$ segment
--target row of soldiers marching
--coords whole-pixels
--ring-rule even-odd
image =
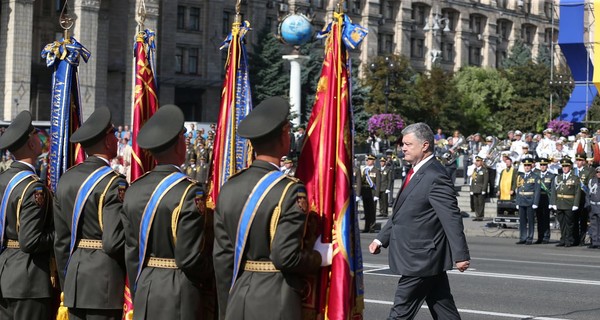
[[[600,244],[600,193],[598,189],[600,182],[600,167],[593,168],[587,164],[585,154],[578,154],[575,158],[575,166],[569,157],[564,157],[560,160],[561,172],[555,174],[547,170],[550,162],[546,157],[537,159],[539,167],[535,168],[534,158],[526,158],[521,161],[523,168],[522,173],[512,165],[512,159],[508,156],[504,157],[506,167],[500,174],[500,195],[499,200],[509,200],[514,201],[519,212],[519,222],[520,238],[517,244],[533,244],[535,219],[538,224],[537,244],[550,242],[550,212],[554,211],[560,227],[561,237],[557,246],[569,247],[579,245],[585,245],[586,233],[590,234],[589,248],[598,248]],[[477,157],[477,163],[483,158]]]
[[[37,129],[32,126],[30,112],[24,111],[18,115],[0,138],[0,148],[9,150],[16,159],[0,176],[0,293],[0,319],[51,319],[55,316],[57,292],[63,294],[60,311],[59,318],[68,315],[68,319],[121,319],[129,310],[124,310],[124,298],[134,300],[134,319],[198,319],[199,315],[211,320],[217,315],[212,264],[212,235],[206,234],[207,224],[212,231],[212,223],[205,214],[204,191],[177,167],[185,160],[184,116],[180,109],[171,104],[160,108],[146,123],[137,136],[138,145],[152,154],[159,165],[129,185],[124,176],[110,168],[108,161],[116,156],[117,142],[109,108],[98,108],[70,138],[72,145],[80,144],[89,156],[81,163],[69,169],[61,176],[54,194],[39,180],[33,165],[42,151]]]

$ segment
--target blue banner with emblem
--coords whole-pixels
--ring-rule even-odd
[[[160,201],[167,192],[178,183],[183,180],[187,179],[187,175],[180,172],[174,172],[163,179],[154,190],[144,210],[140,226],[140,231],[138,260],[139,262],[135,281],[133,289],[135,293],[137,285],[144,263],[149,235],[151,228],[152,222]]]
[[[71,145],[69,139],[72,133],[81,126],[82,114],[77,70],[81,59],[86,63],[92,54],[74,38],[70,38],[56,41],[45,46],[41,54],[46,61],[46,66],[54,68],[52,86],[52,96],[50,116],[51,127],[50,132],[50,148],[49,152],[48,185],[51,190],[55,191],[60,177],[69,167],[84,160],[85,156],[79,144]]]
[[[238,229],[236,237],[234,252],[234,266],[231,287],[234,285],[240,268],[244,250],[248,234],[258,207],[259,207],[266,194],[280,181],[285,178],[285,174],[279,171],[272,171],[261,179],[253,189],[244,206],[238,225]]]
[[[9,182],[3,194],[2,199],[0,210],[0,252],[4,251],[4,234],[6,227],[6,216],[7,208],[9,204],[9,199],[12,192],[17,185],[29,177],[36,175],[30,171],[21,171],[14,176]]]

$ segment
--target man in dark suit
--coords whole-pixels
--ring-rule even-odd
[[[128,274],[133,291],[134,319],[208,319],[207,314],[215,311],[204,308],[204,304],[211,304],[213,309],[215,304],[203,299],[203,289],[212,284],[213,278],[212,260],[210,255],[206,253],[207,248],[212,248],[212,237],[207,237],[212,231],[212,225],[206,216],[204,192],[178,168],[186,157],[184,118],[182,111],[176,105],[166,105],[161,107],[146,123],[137,136],[139,146],[151,152],[158,164],[155,168],[139,178],[133,183],[127,192],[123,206],[122,217],[126,240],[125,253]]]
[[[109,167],[109,160],[117,156],[117,140],[111,120],[111,114],[108,108],[103,107],[95,110],[86,121],[70,138],[71,143],[79,143],[89,156],[84,162],[73,167],[63,174],[57,187],[54,204],[55,240],[55,252],[61,285],[64,295],[64,305],[69,308],[69,319],[121,319],[122,313],[125,282],[125,268],[123,256],[124,238],[120,215],[124,193],[127,187],[125,177]]]
[[[304,185],[297,179],[283,174],[276,164],[289,150],[289,135],[290,125],[287,120],[290,106],[284,99],[278,97],[267,99],[254,108],[238,127],[239,136],[250,139],[256,154],[256,159],[249,168],[230,178],[220,190],[215,213],[215,234],[214,259],[218,293],[220,319],[234,320],[275,319],[297,320],[302,319],[301,294],[304,290],[303,276],[307,274],[317,274],[319,267],[331,264],[331,244],[322,244],[319,239],[303,240],[308,212],[307,194]]]
[[[30,111],[22,111],[12,122],[0,139],[0,150],[8,149],[16,159],[0,176],[0,195],[3,207],[0,211],[0,249],[0,272],[0,319],[12,320],[47,319],[51,316],[50,308],[51,300],[50,262],[54,235],[50,193],[35,173],[34,163],[42,151],[37,131],[32,125]]]
[[[425,123],[417,123],[408,126],[402,131],[404,159],[414,167],[409,172],[393,206],[393,214],[376,238],[369,246],[369,251],[373,254],[378,254],[381,247],[389,248],[389,259],[391,271],[401,275],[395,296],[394,303],[388,319],[413,319],[425,300],[434,319],[460,319],[450,288],[446,271],[452,269],[454,263],[459,271],[464,272],[470,265],[470,256],[463,229],[462,217],[456,201],[454,188],[443,166],[433,157],[434,139],[432,130]]]

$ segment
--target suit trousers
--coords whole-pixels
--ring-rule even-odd
[[[69,320],[122,320],[123,309],[89,309],[69,308]]]
[[[51,319],[51,298],[25,299],[19,299],[5,298],[0,300],[0,319],[5,320],[23,320],[40,319],[42,320]]]
[[[560,244],[569,245],[569,246],[574,244],[573,229],[573,224],[574,226],[573,220],[574,212],[568,209],[564,210],[559,209],[557,212],[557,218],[560,225],[561,237],[559,242]]]
[[[550,237],[550,209],[548,208],[549,204],[549,198],[547,194],[541,193],[539,201],[539,206],[536,210],[537,226],[538,233],[537,238],[538,241],[549,241]]]
[[[590,213],[590,221],[589,232],[591,241],[591,245],[596,245],[596,246],[600,245],[600,214],[598,213]]]
[[[580,204],[578,210],[574,211],[573,220],[573,229],[574,245],[580,245],[578,244],[584,245],[588,227],[589,214],[587,209],[585,208],[584,204]]]
[[[535,220],[534,222],[535,213],[534,209],[530,206],[519,206],[519,225],[520,241],[532,241],[534,232],[534,228]]]
[[[394,303],[389,315],[388,320],[403,319],[414,319],[425,300],[434,319],[452,320],[461,319],[451,293],[448,278],[445,271],[437,275],[426,277],[402,276],[398,282],[398,286],[395,294]]]

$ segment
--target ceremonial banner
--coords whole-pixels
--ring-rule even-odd
[[[86,158],[80,144],[69,144],[71,134],[80,127],[82,122],[81,105],[79,89],[78,70],[80,58],[86,63],[92,54],[74,38],[70,37],[66,40],[56,41],[45,46],[41,54],[45,60],[48,67],[54,66],[52,86],[52,98],[50,120],[51,124],[50,139],[48,185],[51,190],[55,191],[60,177],[67,169],[73,165],[81,162]]]
[[[352,24],[348,17],[342,13],[334,13],[334,21],[319,35],[327,38],[325,49],[325,59],[317,89],[316,98],[308,125],[304,145],[299,158],[296,176],[306,184],[310,211],[319,214],[323,242],[333,242],[333,258],[332,265],[322,270],[317,288],[310,288],[314,295],[304,298],[304,310],[314,308],[319,319],[361,319],[364,306],[363,297],[364,293],[359,229],[352,186],[353,168],[352,156],[353,152],[353,129],[351,99],[350,66],[350,59],[347,49],[357,47],[368,31],[358,25]]]
[[[237,129],[238,125],[252,109],[252,104],[246,52],[244,38],[249,29],[249,22],[241,22],[237,21],[233,23],[232,30],[222,45],[221,49],[228,48],[225,79],[223,85],[221,103],[216,132],[213,151],[213,161],[211,167],[211,178],[209,184],[209,192],[207,202],[209,208],[214,209],[220,188],[232,175],[247,167],[251,163],[252,155],[250,144],[248,140],[237,136]]]
[[[137,34],[134,47],[135,61],[135,92],[133,112],[131,166],[130,170],[132,182],[145,173],[153,168],[155,164],[153,158],[149,152],[141,149],[137,143],[137,136],[139,131],[146,122],[158,109],[157,85],[155,77],[155,53],[156,49],[155,38],[156,36],[154,31],[147,29]]]

